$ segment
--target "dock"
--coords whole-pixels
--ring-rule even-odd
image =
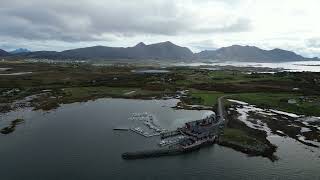
[[[130,128],[131,131],[136,133],[144,137],[151,137],[158,136],[161,134],[159,133],[155,133],[151,134],[141,131],[143,130],[138,130],[135,128]]]

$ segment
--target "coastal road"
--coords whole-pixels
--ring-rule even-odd
[[[224,109],[223,99],[227,97],[231,96],[233,95],[227,95],[219,97],[217,101],[219,102],[217,102],[218,106],[217,111],[219,123],[224,123],[226,126],[227,122],[227,119],[225,119],[224,112],[225,112]]]
[[[219,121],[222,122],[224,121],[224,111],[223,98],[227,97],[226,96],[223,96],[219,97],[217,101],[218,101],[217,104],[218,104],[217,113]]]
[[[225,114],[224,107],[223,99],[227,97],[231,96],[233,95],[226,95],[219,97],[217,100],[218,107],[217,108],[217,115],[218,123],[217,122],[218,127],[217,132],[220,136],[222,131],[223,133],[223,130],[226,126],[228,122],[227,118],[225,118],[224,112]],[[222,124],[222,128],[221,126]]]

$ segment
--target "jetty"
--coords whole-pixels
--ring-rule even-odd
[[[196,142],[189,144],[179,145],[173,148],[160,149],[150,150],[141,151],[131,152],[127,152],[122,154],[122,158],[125,159],[136,159],[147,158],[165,156],[176,155],[194,151],[204,146],[214,144],[215,140],[216,140],[216,136],[212,136],[205,139],[200,140]]]
[[[128,131],[129,129],[130,128],[125,128],[120,127],[116,128],[113,128],[113,130],[120,131]]]
[[[143,158],[158,157],[163,156],[176,155],[182,153],[182,150],[180,149],[156,149],[154,150],[149,150],[133,152],[127,152],[122,154],[122,158],[125,159],[139,159]]]

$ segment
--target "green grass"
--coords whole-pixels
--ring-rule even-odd
[[[173,92],[167,91],[158,91],[146,90],[138,88],[122,87],[115,87],[97,86],[93,86],[91,87],[80,87],[64,88],[63,90],[64,94],[63,98],[63,102],[74,102],[89,99],[99,98],[106,97],[116,97],[123,98],[142,97],[149,97],[160,96],[163,94],[167,93],[168,94]]]
[[[137,91],[139,89],[133,88],[129,88],[113,87],[97,86],[99,87],[94,86],[92,87],[80,87],[64,88],[64,92],[72,97],[83,97],[85,96],[98,94],[103,95],[101,94],[117,95],[122,96],[129,92],[133,91]]]
[[[249,136],[246,132],[239,129],[227,128],[225,128],[224,133],[223,137],[222,135],[223,140],[227,141],[231,141],[236,142],[247,145],[255,145],[259,142],[258,141],[256,138],[252,137]]]
[[[93,86],[91,87],[74,87],[59,89],[52,91],[53,95],[59,98],[51,98],[50,99],[51,95],[45,95],[37,98],[33,100],[33,105],[35,109],[50,110],[59,107],[59,104],[67,104],[77,102],[83,102],[100,98],[142,98],[159,97],[166,93],[171,93],[167,91],[155,91],[145,90],[137,88],[111,87],[101,86]]]
[[[290,81],[292,80],[290,76],[286,76],[278,77],[272,74],[247,74],[242,72],[236,71],[211,71],[208,75],[211,80],[218,83],[238,83],[242,82],[259,81]]]
[[[250,83],[250,82],[254,83],[258,82],[271,81],[279,83],[285,83],[283,82],[292,83],[294,82],[294,77],[296,76],[289,74],[247,74],[243,72],[237,71],[226,70],[220,71],[210,71],[206,72],[192,71],[191,70],[187,71],[186,70],[184,71],[179,71],[180,75],[183,75],[184,79],[177,80],[175,83],[179,86],[189,86],[193,84],[206,83],[215,83],[219,84],[234,83]]]
[[[205,91],[195,90],[191,90],[191,96],[196,98],[200,98],[202,99],[201,104],[202,105],[209,106],[213,106],[217,104],[217,99],[222,96],[225,95],[224,93],[215,91]]]

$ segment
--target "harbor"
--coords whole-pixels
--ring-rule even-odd
[[[131,130],[130,131],[140,135],[147,138],[151,137],[158,136],[162,133],[168,131],[165,129],[160,127],[160,126],[155,117],[151,114],[147,112],[142,112],[144,113],[134,113],[127,119],[130,121],[134,124],[133,127],[127,128],[127,130]]]
[[[134,113],[129,119],[133,121],[143,122],[142,124],[147,128],[153,132],[149,133],[141,127],[130,128],[131,131],[140,135],[146,137],[160,136],[161,141],[157,144],[160,146],[160,149],[147,150],[143,151],[130,152],[126,152],[122,154],[122,159],[134,159],[155,157],[164,156],[175,155],[190,152],[201,148],[202,146],[211,145],[215,143],[219,137],[219,136],[223,134],[226,121],[224,117],[224,113],[222,99],[225,97],[223,96],[218,99],[217,116],[215,112],[202,119],[186,122],[183,127],[179,127],[175,130],[169,131],[160,127],[155,121],[155,117],[147,112],[143,113]]]
[[[223,121],[219,118],[214,113],[202,119],[189,122],[185,123],[185,125],[173,131],[165,131],[150,135],[145,132],[140,128],[131,128],[132,131],[141,135],[145,137],[149,137],[156,136],[160,135],[161,140],[159,144],[162,148],[151,150],[140,151],[123,153],[122,156],[123,159],[134,159],[155,157],[164,156],[175,155],[193,151],[201,148],[202,146],[211,145],[215,143],[220,133],[222,133],[224,125],[224,119]]]

